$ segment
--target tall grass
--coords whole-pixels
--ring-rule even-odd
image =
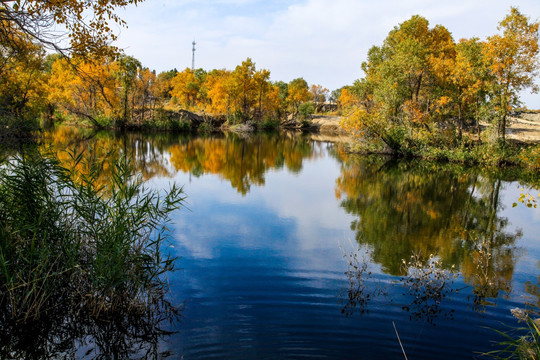
[[[483,354],[495,359],[509,359],[532,360],[536,360],[540,359],[540,323],[539,319],[534,319],[524,310],[518,308],[510,310],[514,316],[520,322],[526,325],[515,328],[511,326],[509,331],[505,332],[494,330],[499,334],[504,337],[504,341],[497,343],[502,348]]]
[[[10,337],[9,331],[29,325],[41,329],[43,324],[35,325],[47,319],[63,326],[76,322],[88,328],[95,327],[96,322],[118,323],[121,328],[133,328],[133,319],[138,327],[158,329],[162,320],[175,318],[178,310],[167,301],[168,284],[165,274],[174,268],[174,258],[164,252],[168,233],[166,226],[170,213],[181,206],[183,199],[182,189],[174,186],[162,196],[143,187],[141,180],[132,174],[128,163],[124,158],[114,164],[109,186],[100,187],[96,184],[101,171],[101,166],[93,166],[86,174],[73,170],[84,160],[82,155],[71,154],[74,166],[70,169],[62,167],[54,156],[34,153],[14,157],[0,165],[0,329],[0,335],[3,346],[21,340]]]

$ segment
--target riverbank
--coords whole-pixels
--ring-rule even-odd
[[[540,144],[540,113],[534,112],[523,112],[510,118],[509,124],[507,128],[507,140],[514,141],[525,143]],[[341,116],[314,115],[312,121],[312,127],[315,133],[316,132],[327,135],[341,135],[345,141],[353,138],[340,126]],[[482,124],[485,126],[488,124]]]
[[[400,138],[396,138],[395,148],[391,149],[381,141],[376,140],[371,141],[355,138],[345,144],[345,150],[349,152],[371,154],[386,154],[399,157],[418,158],[430,161],[460,163],[468,165],[478,165],[502,167],[514,166],[535,171],[540,170],[540,117],[540,113],[532,111],[515,113],[508,121],[506,132],[506,141],[503,143],[490,138],[488,127],[493,126],[487,123],[481,123],[479,128],[483,129],[480,139],[475,129],[464,131],[462,140],[458,142],[453,134],[443,131],[437,134],[410,136],[405,129]],[[339,119],[323,119],[318,122],[324,122],[327,127]]]
[[[507,141],[529,144],[540,144],[540,113],[531,111],[529,112],[523,112],[511,117],[507,129]],[[312,124],[310,132],[324,136],[330,136],[338,141],[347,142],[352,141],[353,137],[344,129],[340,125],[342,117],[333,115],[313,115]],[[482,125],[487,127],[487,124]]]

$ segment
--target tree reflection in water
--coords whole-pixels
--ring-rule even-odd
[[[426,263],[432,253],[437,256],[439,268],[449,270],[453,266],[473,289],[470,299],[473,308],[480,311],[502,292],[509,292],[518,253],[514,242],[521,237],[521,231],[509,231],[508,220],[500,215],[502,208],[499,194],[503,184],[501,174],[486,175],[479,170],[456,166],[390,160],[380,157],[361,157],[334,151],[334,155],[341,164],[341,175],[336,181],[335,192],[345,210],[357,218],[351,224],[360,247],[369,249],[369,261],[381,265],[382,272],[397,277],[405,277],[408,270],[403,267],[403,259],[409,261],[412,254],[421,254],[419,261]],[[131,158],[135,168],[145,178],[174,176],[179,171],[193,175],[214,174],[227,181],[241,194],[248,194],[252,185],[264,186],[266,173],[271,170],[285,167],[293,172],[301,171],[304,160],[325,156],[322,147],[300,136],[257,134],[248,138],[241,138],[233,133],[219,136],[189,138],[181,135],[161,134],[125,134],[118,136],[107,134],[82,134],[74,130],[59,128],[51,136],[50,144],[60,150],[68,144],[75,143],[94,150],[90,153],[100,163],[105,156],[126,154]],[[350,254],[346,256],[349,267],[347,274],[350,285],[345,302],[344,314],[355,308],[362,313],[367,310],[371,299],[386,292],[382,287],[373,286],[374,280],[360,257]],[[102,181],[107,182],[106,168]]]
[[[501,174],[494,176],[482,176],[475,170],[459,166],[431,164],[423,162],[397,161],[382,157],[365,157],[336,152],[334,154],[341,163],[341,175],[336,181],[336,195],[345,211],[357,217],[350,225],[356,233],[356,240],[360,246],[368,247],[372,262],[380,264],[383,272],[395,276],[401,276],[405,283],[413,286],[413,295],[417,298],[428,296],[436,307],[418,313],[437,314],[438,295],[430,296],[428,283],[422,283],[422,276],[411,276],[411,266],[403,266],[403,260],[410,264],[411,255],[416,253],[414,263],[427,265],[419,268],[441,271],[455,269],[460,272],[466,283],[473,287],[472,306],[479,311],[501,292],[506,293],[511,290],[511,282],[518,253],[515,243],[522,235],[521,231],[508,231],[508,220],[499,215],[503,207],[499,198],[502,185]],[[446,282],[443,294],[449,295],[452,291]],[[433,276],[427,276],[426,281],[432,281]],[[361,267],[358,275],[365,273]]]
[[[227,181],[242,195],[248,194],[252,185],[261,186],[265,184],[265,175],[269,170],[285,168],[294,173],[300,172],[305,160],[324,156],[323,145],[311,142],[305,137],[294,134],[258,133],[248,137],[242,137],[234,133],[201,137],[190,137],[186,135],[165,133],[150,134],[146,133],[131,133],[115,134],[108,132],[93,133],[71,127],[60,127],[47,134],[45,147],[59,152],[59,158],[65,166],[71,167],[70,159],[62,150],[76,146],[76,152],[85,150],[86,161],[77,164],[79,172],[88,173],[90,169],[81,168],[85,164],[112,163],[124,154],[129,157],[137,173],[141,174],[146,181],[154,177],[171,177],[180,171],[198,177],[207,174],[214,174]],[[104,186],[110,178],[106,167],[99,180]]]
[[[527,311],[534,317],[540,317],[540,276],[538,276],[535,284],[531,281],[525,282],[525,292],[527,293],[526,302]],[[540,268],[540,262],[538,262],[537,267]]]

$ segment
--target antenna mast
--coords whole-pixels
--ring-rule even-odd
[[[195,53],[196,49],[195,47],[196,43],[195,40],[193,40],[192,45],[193,45],[192,50],[192,70],[194,70],[195,64]]]

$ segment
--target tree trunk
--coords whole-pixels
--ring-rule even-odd
[[[462,138],[463,123],[462,114],[461,104],[458,104],[458,141],[461,142]]]

